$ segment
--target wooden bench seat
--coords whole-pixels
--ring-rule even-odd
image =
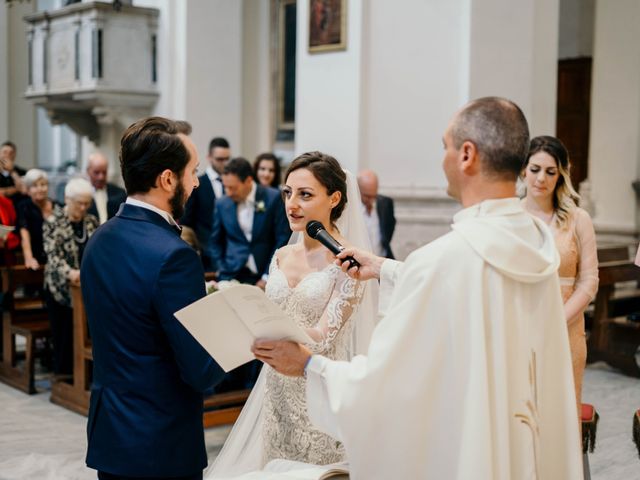
[[[600,262],[599,267],[599,289],[594,303],[593,322],[590,335],[587,342],[588,362],[604,361],[627,374],[640,377],[640,366],[635,358],[640,346],[640,323],[629,321],[628,316],[640,311],[640,290],[636,287],[640,281],[640,269],[629,259]]]
[[[2,328],[2,360],[0,364],[0,381],[4,382],[29,394],[35,393],[35,376],[36,340],[41,339],[49,339],[51,334],[49,321],[44,303],[40,293],[43,285],[43,269],[32,270],[22,266],[2,267],[1,272],[3,297]],[[25,338],[25,345],[24,362],[19,366],[20,355],[16,348],[16,336],[21,336]],[[33,296],[19,295],[25,291],[35,292]]]

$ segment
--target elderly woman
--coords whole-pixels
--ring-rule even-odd
[[[99,225],[97,217],[86,213],[92,202],[92,186],[86,179],[74,178],[67,183],[65,190],[65,207],[54,206],[52,218],[46,220],[43,231],[44,245],[47,261],[44,274],[45,278],[45,295],[49,315],[54,346],[54,372],[58,378],[72,374],[73,357],[72,328],[72,311],[69,285],[80,285],[80,266],[84,250],[88,240]]]
[[[53,213],[54,202],[48,198],[48,175],[41,169],[30,169],[26,174],[23,179],[29,197],[20,203],[18,215],[18,229],[20,236],[25,266],[35,270],[46,263],[46,256],[43,243],[43,224],[45,219],[50,217]]]

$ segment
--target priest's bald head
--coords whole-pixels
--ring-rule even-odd
[[[472,101],[458,111],[447,128],[443,138],[445,153],[443,168],[448,181],[448,194],[460,201],[466,207],[490,198],[503,198],[515,195],[515,183],[524,163],[527,154],[529,142],[529,131],[526,119],[520,108],[512,101],[497,97],[486,97]]]

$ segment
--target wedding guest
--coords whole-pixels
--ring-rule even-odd
[[[0,264],[5,265],[14,265],[16,261],[15,256],[15,252],[20,245],[20,238],[15,230],[7,231],[5,238],[0,238],[0,247],[3,251],[3,255],[0,259]],[[0,225],[2,225],[9,228],[15,226],[17,222],[17,215],[12,201],[6,197],[0,195]]]
[[[267,187],[278,188],[280,184],[281,170],[278,158],[273,153],[262,153],[256,157],[256,159],[253,165],[254,177],[260,185]]]
[[[579,196],[572,185],[570,177],[570,163],[567,150],[559,139],[549,136],[539,136],[531,140],[528,157],[525,163],[523,174],[526,186],[526,196],[522,202],[526,210],[541,220],[551,228],[560,257],[560,265],[558,271],[572,358],[578,418],[581,418],[581,399],[582,383],[587,354],[584,319],[584,311],[596,294],[598,286],[598,265],[596,239],[593,225],[588,213],[577,206]]]
[[[98,151],[89,156],[87,167],[87,175],[93,187],[93,202],[88,212],[99,219],[100,224],[104,224],[109,219],[113,217],[117,212],[121,203],[126,200],[126,192],[118,186],[112,183],[107,182],[109,161],[106,156]]]
[[[47,259],[44,273],[45,297],[50,321],[53,340],[54,373],[61,379],[65,379],[72,374],[73,360],[73,330],[70,285],[80,285],[80,268],[84,251],[88,241],[99,225],[97,218],[87,212],[91,204],[93,191],[90,183],[82,178],[72,178],[65,187],[65,206],[54,206],[52,217],[46,220],[43,227],[44,249]]]
[[[358,182],[365,221],[374,253],[377,255],[393,259],[394,257],[390,244],[394,233],[396,222],[393,198],[378,194],[378,178],[376,173],[371,170],[363,170],[358,175]]]
[[[48,178],[47,173],[39,169],[30,169],[23,178],[29,199],[21,202],[18,220],[18,224],[25,266],[35,270],[47,262],[43,241],[43,226],[45,219],[50,217],[53,213],[54,203],[48,196]]]
[[[24,197],[25,188],[21,178],[26,172],[25,170],[16,165],[16,161],[17,147],[12,141],[5,141],[0,147],[0,195],[4,195],[12,200],[16,209],[18,204]]]

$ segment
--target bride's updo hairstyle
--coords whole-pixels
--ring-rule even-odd
[[[347,203],[347,191],[346,174],[336,159],[330,156],[317,151],[305,153],[295,158],[288,168],[285,175],[285,184],[291,172],[301,169],[308,169],[314,176],[326,189],[328,195],[332,195],[336,191],[340,192],[341,198],[339,202],[332,210],[330,214],[330,220],[334,226],[336,222],[340,217]]]

